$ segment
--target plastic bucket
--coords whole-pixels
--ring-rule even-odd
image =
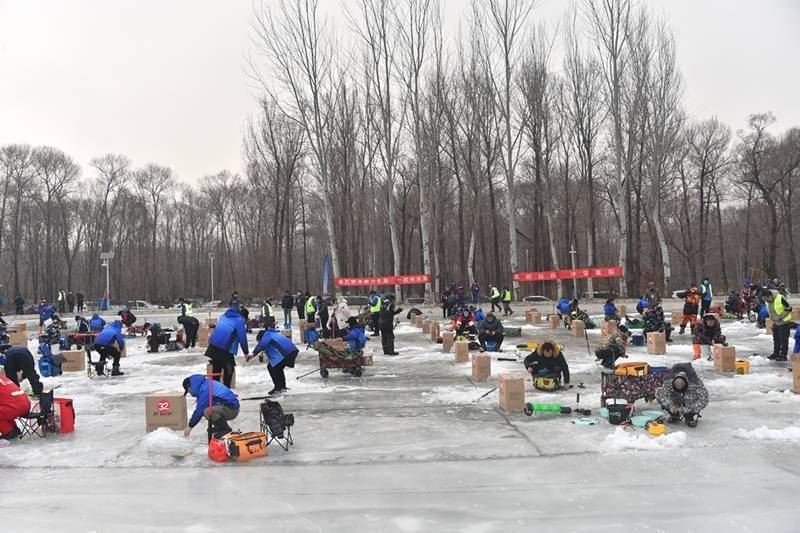
[[[631,409],[625,404],[613,404],[607,406],[608,412],[608,420],[610,424],[617,425],[621,425],[629,419],[631,413]]]

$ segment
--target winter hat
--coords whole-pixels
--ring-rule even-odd
[[[352,317],[352,316],[348,318],[347,321],[348,326],[352,327],[356,327],[358,323],[356,317]]]
[[[187,377],[183,380],[183,386],[184,392],[183,396],[185,396],[189,393],[191,385],[190,384],[190,379],[191,378]]]

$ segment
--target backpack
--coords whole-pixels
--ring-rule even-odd
[[[319,340],[319,334],[317,330],[312,328],[305,330],[305,339],[304,339],[307,344],[311,345],[315,343]]]
[[[49,345],[43,342],[39,347],[39,351],[41,355],[38,363],[40,374],[44,377],[50,377],[62,375],[62,364],[64,361],[64,357],[60,354],[54,356]]]

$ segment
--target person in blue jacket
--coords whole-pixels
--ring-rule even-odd
[[[107,358],[113,359],[112,376],[116,376],[125,375],[120,370],[120,357],[125,345],[124,339],[122,335],[122,323],[117,320],[106,326],[97,336],[94,342],[94,348],[100,356],[99,362],[95,364],[95,368],[98,375],[104,375],[105,362]]]
[[[559,302],[556,307],[559,312],[562,316],[564,315],[568,315],[569,313],[570,301],[566,298],[562,298]]]
[[[480,323],[486,319],[486,313],[479,306],[477,309],[473,306],[471,306],[470,309],[474,316],[476,324],[480,327]]]
[[[364,348],[366,344],[366,335],[362,326],[360,326],[356,317],[350,317],[347,322],[349,327],[349,331],[342,339],[348,343],[349,351],[356,353],[361,352]]]
[[[638,312],[642,315],[644,315],[649,306],[650,302],[647,298],[646,296],[642,296],[639,300],[636,307],[637,311]]]
[[[220,381],[219,373],[222,373],[222,381],[226,387],[230,387],[235,367],[235,356],[240,346],[245,356],[249,355],[249,349],[247,340],[246,325],[243,317],[237,308],[231,307],[221,316],[209,339],[205,356],[210,359],[216,380]]]
[[[195,409],[191,416],[187,427],[184,431],[184,436],[189,437],[193,428],[199,423],[200,419],[204,417],[212,423],[208,433],[208,439],[221,437],[233,431],[227,422],[233,420],[238,416],[240,406],[238,397],[225,385],[218,383],[211,383],[209,379],[202,375],[195,374],[183,379],[184,396],[188,394],[197,399]],[[211,394],[211,407],[209,404]]]
[[[257,345],[254,350],[252,355],[246,356],[246,362],[265,351],[269,359],[267,368],[273,382],[274,387],[267,395],[272,396],[287,391],[284,369],[288,366],[291,368],[294,367],[294,362],[298,353],[298,349],[290,339],[279,333],[273,327],[262,331],[259,335],[259,340]]]
[[[604,306],[603,310],[605,317],[605,321],[612,321],[612,320],[616,321],[618,319],[616,306],[614,302],[614,298],[609,298]]]
[[[95,312],[90,319],[90,326],[92,332],[99,332],[103,330],[106,326],[106,321]]]
[[[41,300],[39,308],[39,325],[41,328],[46,320],[53,319],[56,315],[56,311],[54,306],[47,304],[45,300]]]

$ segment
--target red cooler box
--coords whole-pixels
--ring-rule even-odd
[[[75,416],[72,399],[62,398],[54,398],[54,410],[57,422],[58,431],[61,433],[70,433],[74,431]]]

